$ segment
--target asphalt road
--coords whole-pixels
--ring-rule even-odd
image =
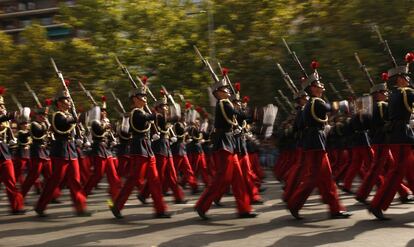
[[[28,197],[26,203],[27,214],[22,216],[8,216],[8,203],[2,190],[0,194],[0,246],[181,246],[230,246],[234,247],[251,246],[359,246],[414,246],[414,204],[400,204],[397,198],[386,214],[393,219],[389,221],[378,221],[368,212],[364,206],[356,202],[351,196],[341,193],[341,201],[354,215],[349,219],[329,219],[327,206],[322,204],[317,194],[311,196],[300,213],[306,218],[300,221],[293,219],[285,208],[285,204],[280,199],[282,185],[270,179],[265,184],[266,190],[263,196],[266,201],[264,205],[254,206],[255,210],[261,214],[256,219],[238,219],[235,212],[235,204],[232,196],[227,196],[222,200],[226,207],[218,208],[213,206],[208,213],[212,220],[202,221],[193,210],[194,204],[198,196],[193,196],[186,192],[189,203],[185,205],[174,205],[172,196],[165,197],[173,217],[169,219],[154,219],[151,205],[141,205],[133,194],[122,212],[125,218],[120,220],[114,218],[105,203],[108,198],[104,184],[88,198],[88,209],[94,213],[92,217],[82,218],[73,216],[68,190],[64,190],[64,195],[60,198],[64,203],[50,205],[47,211],[48,218],[38,218],[33,210],[33,206],[38,196],[32,192]]]

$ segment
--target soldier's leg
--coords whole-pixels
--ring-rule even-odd
[[[4,160],[0,161],[0,181],[3,182],[6,188],[7,195],[10,203],[10,207],[12,211],[13,212],[24,209],[23,208],[23,197],[16,187],[16,181],[14,171],[13,164],[11,160]]]
[[[145,163],[145,175],[149,183],[149,187],[152,198],[154,203],[154,207],[157,214],[164,214],[167,209],[167,207],[164,201],[161,188],[161,184],[159,179],[158,172],[156,168],[156,162],[154,157],[150,157],[146,158],[142,157],[144,158],[140,158],[141,162]]]
[[[164,178],[167,185],[173,192],[176,203],[183,202],[184,200],[184,194],[182,190],[179,186],[177,180],[177,176],[172,157],[165,157],[165,174]]]
[[[110,191],[112,199],[113,200],[115,200],[119,193],[122,187],[122,183],[120,177],[118,176],[116,168],[114,163],[114,159],[111,157],[110,157],[106,159],[106,171],[108,182],[110,186]]]
[[[91,193],[92,189],[96,187],[102,178],[105,172],[107,163],[105,158],[104,158],[97,156],[93,156],[95,157],[91,157],[91,159],[93,163],[94,169],[93,173],[89,178],[89,179],[84,188],[86,195],[88,195]]]
[[[80,213],[84,212],[86,209],[86,194],[83,189],[80,182],[80,177],[79,164],[77,159],[73,159],[75,160],[70,160],[70,163],[67,170],[66,179],[67,186],[69,187],[71,194],[74,206],[77,212]]]
[[[25,197],[27,193],[28,193],[30,189],[39,177],[43,166],[42,164],[42,160],[38,158],[32,158],[31,160],[31,164],[30,169],[22,185],[21,192],[23,197]]]

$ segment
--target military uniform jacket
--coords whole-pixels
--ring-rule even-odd
[[[195,127],[191,127],[191,129],[189,132],[191,133],[191,137],[192,141],[186,145],[188,146],[185,148],[187,149],[187,153],[191,153],[200,154],[204,152],[203,149],[201,141],[203,138],[203,134]]]
[[[351,125],[353,130],[352,139],[352,144],[351,142],[352,147],[365,147],[370,146],[370,140],[368,134],[369,124],[369,120],[367,116],[366,116],[357,114],[352,117],[351,121]]]
[[[78,159],[78,155],[76,151],[76,147],[75,142],[73,137],[74,135],[73,131],[76,126],[76,119],[68,112],[57,111],[52,115],[52,119],[51,123],[53,132],[56,139],[51,143],[50,153],[50,157],[61,158],[68,160]]]
[[[30,156],[33,158],[37,158],[46,160],[50,159],[50,153],[47,147],[47,132],[48,128],[46,124],[42,122],[33,121],[31,124],[31,132],[32,144],[30,148]]]
[[[384,144],[386,139],[385,136],[386,135],[385,128],[385,124],[387,120],[388,122],[388,103],[383,101],[379,101],[374,103],[373,108],[373,113],[371,121],[370,133],[371,141],[372,144]]]
[[[8,133],[7,135],[8,129],[8,122],[6,122],[12,119],[9,116],[5,115],[0,115],[0,124],[1,122],[0,129],[0,160],[2,161],[11,159],[11,153],[7,144],[8,138]]]
[[[97,156],[103,158],[107,158],[112,157],[112,153],[109,147],[109,143],[107,135],[108,133],[105,125],[99,121],[95,120],[94,120],[91,125],[91,129],[92,139],[93,141],[91,146],[91,150],[90,154],[93,156]]]
[[[323,99],[316,97],[312,97],[307,103],[304,108],[303,113],[304,128],[303,135],[303,150],[326,150],[326,138],[324,130],[325,126],[328,122],[328,118],[327,113],[331,111],[331,107]]]
[[[30,157],[30,152],[31,138],[31,134],[29,130],[24,130],[26,131],[20,130],[19,130],[17,134],[17,141],[18,145],[17,149],[16,156],[17,157],[25,159],[29,159]]]
[[[303,120],[303,114],[302,114],[304,107],[299,107],[301,106],[297,107],[297,110],[294,122],[293,129],[297,147],[302,147],[302,141],[304,125]]]
[[[178,156],[183,156],[187,155],[185,140],[186,133],[184,124],[180,122],[177,122],[174,124],[174,128],[177,139],[177,141],[171,145],[171,150],[173,155]]]
[[[217,102],[215,110],[215,120],[214,124],[215,130],[212,136],[213,151],[224,150],[234,154],[236,147],[235,139],[233,133],[233,127],[239,126],[236,120],[238,115],[243,115],[243,113],[234,109],[233,105],[230,100],[226,99],[222,99]]]
[[[129,133],[126,133],[119,129],[118,134],[119,139],[119,143],[116,147],[116,154],[118,157],[121,156],[125,156],[129,155],[130,151],[130,146],[131,138],[129,135]]]
[[[146,157],[150,157],[155,156],[151,147],[151,142],[149,137],[151,126],[150,121],[155,120],[155,114],[151,114],[147,113],[141,108],[134,108],[131,113],[130,122],[130,131],[132,134],[132,138],[130,148],[130,155],[138,155]]]
[[[160,139],[157,140],[152,143],[153,152],[156,154],[168,157],[172,156],[171,149],[169,141],[169,125],[165,116],[161,114],[157,114],[156,117],[156,123],[160,132]]]
[[[414,134],[412,129],[410,128],[409,123],[410,117],[413,111],[414,93],[414,89],[407,87],[403,87],[399,88],[394,88],[391,93],[389,100],[388,108],[389,116],[389,123],[387,129],[387,144],[414,144]]]

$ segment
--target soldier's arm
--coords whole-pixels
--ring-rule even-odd
[[[92,131],[97,135],[103,135],[105,132],[105,128],[104,126],[100,121],[94,120],[91,125]]]
[[[9,112],[9,113],[1,115],[0,116],[0,123],[3,122],[8,121],[14,119],[14,114],[13,112]]]

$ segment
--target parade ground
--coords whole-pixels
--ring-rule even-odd
[[[225,206],[220,208],[213,206],[207,214],[212,218],[208,221],[202,221],[192,209],[199,195],[191,195],[186,191],[189,203],[185,205],[174,205],[171,195],[166,197],[170,211],[174,216],[170,219],[154,219],[151,205],[142,205],[132,194],[126,207],[122,212],[124,219],[115,219],[107,207],[107,195],[105,182],[88,199],[88,209],[93,212],[93,217],[74,217],[70,201],[68,190],[63,190],[64,194],[60,199],[63,204],[50,204],[47,211],[48,217],[38,218],[32,208],[38,196],[31,192],[26,201],[27,214],[20,216],[9,216],[8,211],[8,203],[3,191],[0,196],[0,246],[182,246],[288,246],[410,246],[414,246],[414,204],[400,204],[397,198],[386,213],[393,220],[379,221],[369,214],[364,205],[357,202],[349,195],[341,194],[342,201],[354,215],[349,219],[330,219],[325,205],[321,204],[318,194],[311,196],[301,212],[304,220],[294,220],[281,200],[282,185],[269,176],[264,185],[267,189],[264,193],[265,204],[253,206],[260,215],[256,219],[240,219],[236,217],[233,197],[226,195],[222,201]]]

